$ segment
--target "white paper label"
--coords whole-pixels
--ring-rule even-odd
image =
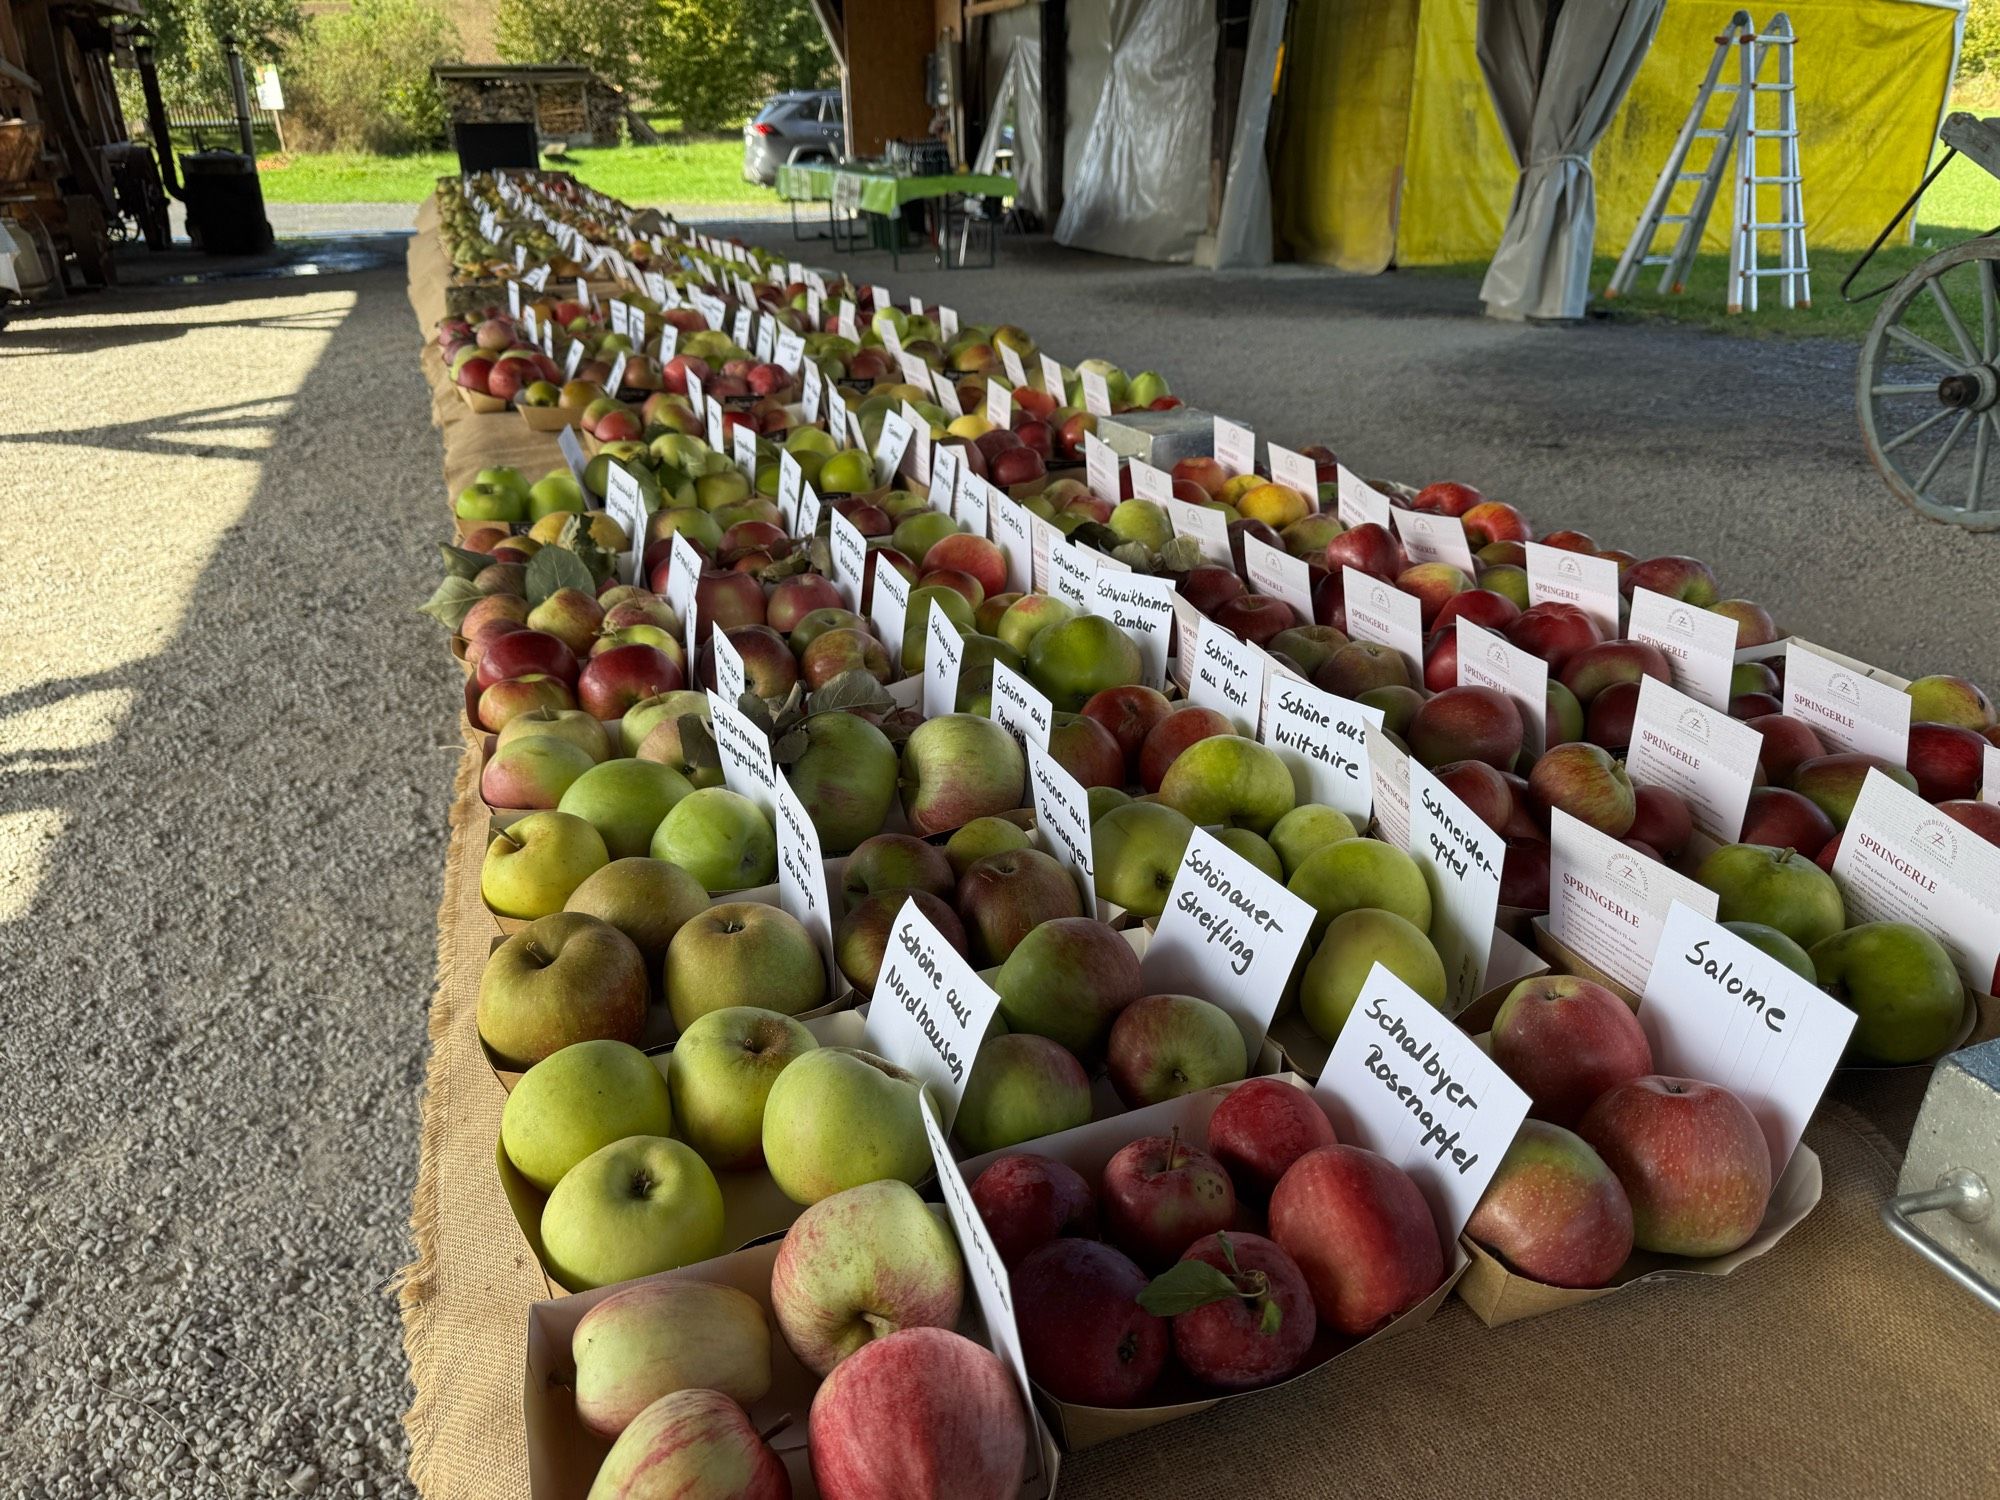
[[[716,668],[717,693],[730,703],[737,703],[747,689],[747,674],[739,651],[729,639],[726,630],[718,628],[712,632],[711,642]]]
[[[842,299],[838,304],[836,325],[838,334],[852,342],[859,343],[861,336],[857,325],[855,304],[852,300]]]
[[[1002,344],[997,346],[1009,384],[1016,389],[1029,385],[1029,381],[1020,354],[1010,346]]]
[[[1275,483],[1291,488],[1302,496],[1314,512],[1318,510],[1318,489],[1317,464],[1303,455],[1277,445],[1267,443],[1267,455],[1272,478]]]
[[[1028,682],[1026,678],[1003,662],[996,660],[992,666],[990,702],[992,718],[1016,737],[1025,746],[1046,747],[1053,724],[1053,708],[1051,700]]]
[[[1427,769],[1413,760],[1408,767],[1411,785],[1411,826],[1408,852],[1425,873],[1433,898],[1433,919],[1428,933],[1444,967],[1448,986],[1447,1015],[1458,1015],[1483,993],[1497,914],[1506,841],[1502,834],[1488,826]]]
[[[1028,511],[1028,524],[1032,544],[1034,589],[1040,592],[1054,592],[1051,558],[1054,549],[1067,540],[1054,524]]]
[[[879,436],[873,455],[875,481],[878,487],[890,485],[898,472],[911,437],[912,424],[903,411],[891,411],[884,414]]]
[[[1623,633],[1620,621],[1618,568],[1615,559],[1603,558],[1530,542],[1525,545],[1530,603],[1555,602],[1576,606],[1593,620],[1605,640],[1619,639]]]
[[[638,479],[622,463],[612,462],[606,465],[605,486],[605,512],[624,529],[629,545],[620,563],[621,577],[627,583],[642,582],[643,560],[646,544],[647,513]]]
[[[916,902],[906,900],[892,930],[863,1030],[863,1047],[916,1075],[933,1095],[947,1126],[953,1120],[978,1052],[999,1006],[999,997],[925,917]],[[956,1177],[955,1166],[944,1168]]]
[[[508,299],[510,315],[518,319],[522,316],[521,283],[510,276],[507,280]],[[517,246],[517,257],[520,252]],[[534,336],[530,329],[530,337]]]
[[[799,374],[804,363],[805,345],[803,337],[787,327],[778,335],[775,345],[775,363],[795,377]]]
[[[767,315],[761,320],[758,328],[755,353],[758,360],[763,363],[771,363],[775,354],[777,326],[775,320]]]
[[[1391,739],[1379,723],[1371,723],[1367,737],[1374,821],[1380,837],[1408,853],[1411,843],[1411,759]]]
[[[692,603],[703,566],[700,555],[684,532],[675,531],[670,542],[669,565],[665,596],[678,617],[685,623],[689,621]],[[694,659],[694,639],[691,623],[687,628],[687,642],[690,660]]]
[[[945,1208],[959,1243],[973,1297],[987,1331],[987,1337],[1013,1373],[1025,1412],[1036,1410],[1022,1352],[1011,1294],[1010,1275],[999,1255],[951,1153],[944,1127],[927,1096],[921,1109]]]
[[[1742,938],[1677,902],[1668,915],[1638,1015],[1649,1042],[1656,1072],[1721,1085],[1745,1102],[1766,1134],[1774,1175],[1784,1169],[1843,1052],[1859,1015]]]
[[[1907,922],[1931,934],[1946,948],[1967,984],[1977,991],[1991,994],[2000,960],[2000,850],[1879,771],[1869,769],[1840,843],[1833,870],[1845,899],[1850,924],[1876,920]]]
[[[804,417],[808,423],[817,422],[827,389],[825,380],[817,364],[811,361],[804,361],[801,366],[802,384],[801,404]],[[837,444],[844,436],[844,416],[840,428],[832,430]]]
[[[839,446],[844,448],[853,445],[851,437],[853,422],[850,411],[843,394],[834,383],[825,383],[825,396],[827,407],[827,429]]]
[[[1394,525],[1413,564],[1440,562],[1455,566],[1469,577],[1473,576],[1475,567],[1463,526],[1456,517],[1397,509],[1393,514]]]
[[[941,334],[946,341],[957,337],[960,325],[956,311],[950,307],[940,306],[935,311],[936,320]]]
[[[584,355],[584,347],[580,340],[572,340],[566,352],[563,378],[567,381],[575,379]]]
[[[1170,576],[1147,575],[1100,565],[1094,574],[1087,612],[1109,619],[1137,643],[1142,657],[1142,683],[1155,688],[1163,688],[1174,620],[1175,584]]]
[[[923,713],[926,718],[941,717],[955,712],[964,648],[964,638],[936,600],[931,599],[929,605],[926,633],[923,691]]]
[[[1983,750],[1982,769],[1982,782],[1979,800],[1989,803],[2000,804],[2000,745],[1990,744]]]
[[[1654,678],[1642,677],[1626,761],[1634,784],[1657,786],[1677,793],[1687,803],[1695,826],[1722,842],[1734,842],[1741,830],[1762,749],[1761,733]]]
[[[992,427],[1000,429],[1011,429],[1012,413],[1012,394],[1008,387],[997,380],[989,380],[986,390],[985,417]]]
[[[1192,537],[1196,540],[1206,561],[1233,569],[1233,558],[1228,535],[1226,519],[1222,513],[1198,505],[1172,498],[1171,494],[1162,502],[1175,535]]]
[[[878,557],[875,561],[870,596],[870,617],[887,649],[892,665],[900,667],[911,583],[889,562]]]
[[[1285,672],[1274,671],[1267,674],[1261,720],[1263,741],[1276,751],[1291,769],[1300,804],[1321,803],[1347,814],[1358,828],[1366,828],[1373,801],[1367,754],[1368,727],[1382,725],[1382,712],[1307,684]]]
[[[1392,585],[1348,566],[1343,567],[1343,591],[1350,638],[1389,646],[1404,657],[1414,684],[1423,681],[1423,634],[1420,601]]]
[[[658,343],[658,359],[663,366],[676,356],[678,347],[679,329],[670,324],[663,328]]]
[[[1247,1056],[1255,1059],[1314,919],[1314,908],[1203,829],[1195,828],[1160,917],[1157,932],[1142,959],[1142,978],[1148,993],[1183,993],[1206,999],[1229,1013],[1243,1033]]]
[[[866,540],[849,519],[837,509],[830,513],[830,548],[834,580],[858,610],[864,594],[864,583],[866,576]]]
[[[1280,599],[1292,609],[1298,624],[1311,624],[1315,618],[1309,569],[1306,562],[1247,533],[1244,537],[1244,573],[1252,589],[1259,593]]]
[[[950,512],[964,530],[973,535],[985,537],[989,529],[989,485],[961,457],[954,463],[955,477]]]
[[[1021,505],[989,487],[989,513],[992,539],[1002,550],[1007,559],[1008,591],[1027,593],[1034,588],[1033,573],[1036,550],[1033,522],[1037,519]]]
[[[1187,696],[1190,703],[1216,710],[1234,723],[1239,734],[1254,736],[1262,706],[1264,677],[1269,659],[1260,649],[1210,620],[1203,621],[1196,649],[1196,660]]]
[[[1051,851],[1077,881],[1086,912],[1097,912],[1088,793],[1040,744],[1025,741],[1029,786],[1038,829],[1046,836]]]
[[[1100,417],[1109,417],[1112,413],[1112,405],[1105,377],[1098,372],[1086,369],[1079,372],[1085,411]]]
[[[716,692],[708,693],[711,723],[727,788],[755,803],[767,819],[775,815],[778,775],[771,756],[769,741],[763,733],[731,700]],[[724,634],[717,628],[711,639],[720,641]]]
[[[1830,753],[1857,752],[1875,755],[1899,766],[1905,764],[1912,701],[1907,693],[1820,654],[1803,643],[1792,640],[1786,650],[1784,713],[1808,723]]]
[[[1087,432],[1084,436],[1087,482],[1093,494],[1114,506],[1119,503],[1119,468],[1117,456],[1110,447],[1093,432]]]
[[[777,849],[779,905],[805,927],[819,948],[828,973],[829,994],[838,993],[842,982],[834,959],[832,906],[818,832],[789,782],[781,777],[775,791],[776,814],[774,819]]]
[[[1337,513],[1343,525],[1349,527],[1372,523],[1388,528],[1392,525],[1392,504],[1389,498],[1369,485],[1342,465],[1337,468]]]
[[[1628,629],[1629,638],[1655,645],[1667,657],[1676,687],[1689,696],[1724,712],[1728,709],[1738,623],[1732,619],[1639,587],[1632,596]]]
[[[914,385],[921,390],[929,390],[931,386],[931,372],[927,364],[918,356],[905,352],[899,352],[896,357],[905,384]]]
[[[1529,753],[1539,757],[1546,745],[1548,662],[1512,645],[1500,636],[1461,616],[1455,620],[1457,640],[1457,676],[1459,685],[1484,687],[1510,699],[1519,709],[1526,731],[1525,744]]]
[[[1478,1203],[1529,1109],[1529,1097],[1467,1036],[1380,963],[1373,966],[1314,1091],[1341,1141],[1377,1152],[1409,1173],[1426,1197],[1446,1246],[1454,1242]]]
[[[758,453],[758,442],[756,430],[747,424],[738,423],[730,431],[735,464],[753,484],[755,483]]]
[[[1636,994],[1643,992],[1662,928],[1675,900],[1713,920],[1718,906],[1718,895],[1556,808],[1551,810],[1551,889],[1550,930],[1557,939],[1590,964]]]
[[[1054,396],[1059,403],[1064,403],[1066,395],[1066,383],[1062,365],[1045,353],[1039,356],[1040,368],[1044,391],[1048,394]]]
[[[1228,475],[1235,477],[1250,474],[1255,470],[1256,438],[1253,429],[1218,416],[1213,419],[1213,456]]]
[[[950,375],[943,370],[930,373],[929,384],[935,395],[937,403],[945,412],[948,418],[955,420],[964,415],[964,408],[956,385]]]
[[[1056,535],[1049,543],[1051,592],[1081,613],[1089,610],[1095,576],[1094,555],[1089,549]]]
[[[809,482],[802,485],[797,522],[794,534],[801,537],[808,537],[816,534],[821,511],[820,496]],[[859,596],[850,596],[850,600]]]
[[[1173,500],[1171,476],[1168,472],[1137,458],[1127,460],[1134,496],[1165,506]]]
[[[706,436],[709,446],[719,453],[727,451],[724,412],[720,399],[711,395],[706,398]]]
[[[800,492],[803,483],[803,472],[795,456],[787,449],[781,449],[779,456],[779,482],[777,502],[782,521],[787,531],[798,535],[797,521]]]
[[[707,410],[707,402],[704,384],[700,376],[692,370],[688,370],[684,377],[687,397],[691,408],[698,417],[704,416]]]

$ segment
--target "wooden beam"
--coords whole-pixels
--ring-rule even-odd
[[[1043,133],[1044,219],[1052,229],[1064,205],[1064,140],[1067,123],[1067,0],[1042,0],[1040,19]],[[1027,107],[1026,100],[1016,107]]]

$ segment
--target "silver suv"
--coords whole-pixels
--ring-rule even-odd
[[[777,168],[789,162],[838,159],[843,153],[845,136],[841,94],[837,91],[789,92],[773,97],[744,128],[744,179],[762,185],[774,184]]]

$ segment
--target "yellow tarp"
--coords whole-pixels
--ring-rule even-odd
[[[1390,263],[1433,264],[1485,260],[1498,244],[1516,174],[1475,57],[1477,0],[1301,0],[1277,172],[1280,231],[1297,258],[1372,272]],[[1949,78],[1957,11],[1907,0],[1796,0],[1784,6],[1798,36],[1795,65],[1808,248],[1865,246],[1886,224],[1925,172]],[[1712,56],[1715,37],[1738,7],[1723,0],[1668,0],[1657,37],[1627,99],[1595,154],[1599,253],[1617,254],[1629,236]],[[1726,250],[1723,204],[1708,225],[1707,249]],[[1704,164],[1708,146],[1697,142],[1690,169]],[[1760,21],[1777,12],[1749,7]]]

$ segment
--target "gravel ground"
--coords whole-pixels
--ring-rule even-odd
[[[0,333],[7,418],[0,436],[0,540],[12,565],[0,598],[0,727],[0,1066],[11,1080],[11,1159],[0,1192],[12,1248],[0,1265],[0,1494],[25,1497],[368,1496],[407,1494],[400,1416],[408,1395],[390,1278],[410,1256],[406,1217],[417,1171],[417,1108],[456,740],[449,716],[459,674],[415,605],[432,588],[440,510],[438,454],[399,268],[338,280],[267,282],[76,301]]]

